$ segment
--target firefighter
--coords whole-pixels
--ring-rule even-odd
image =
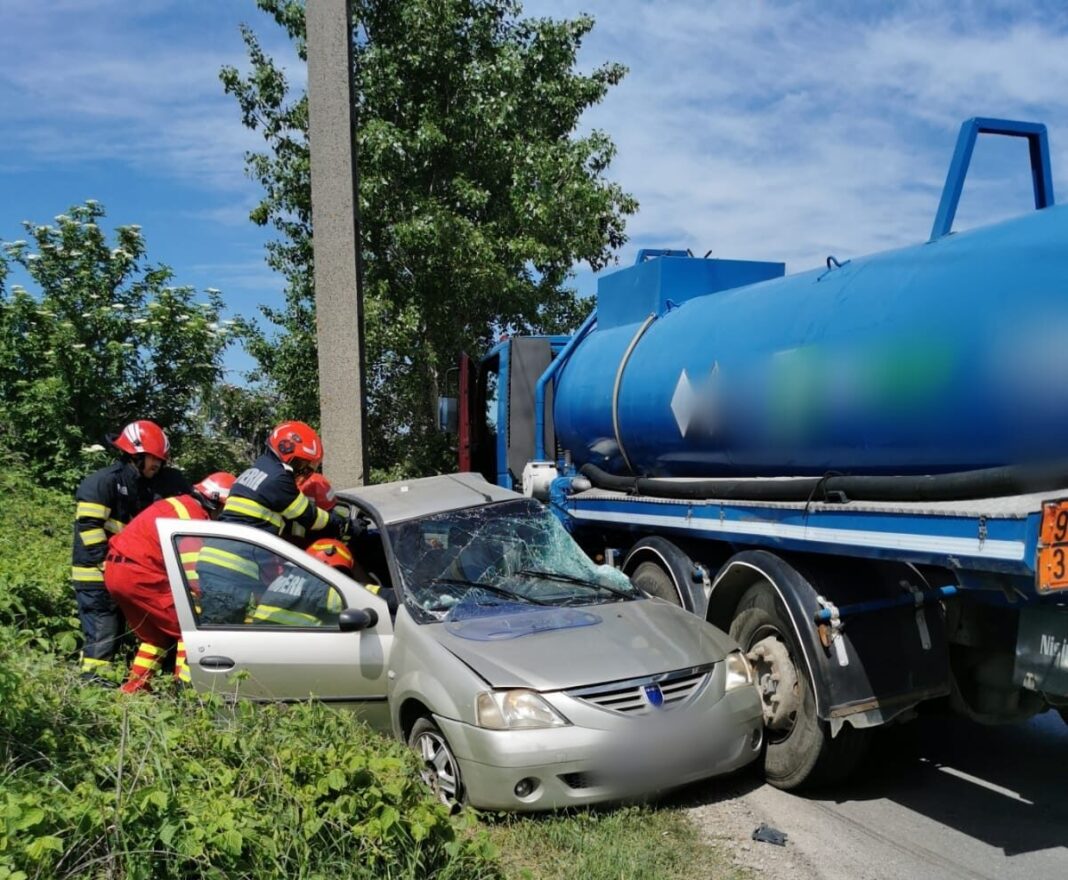
[[[138,420],[126,425],[118,436],[108,440],[121,452],[120,460],[87,476],[77,488],[72,559],[72,579],[84,640],[81,667],[83,677],[94,682],[107,683],[99,674],[114,656],[123,627],[121,616],[104,585],[103,565],[111,539],[140,512],[159,499],[187,493],[192,489],[181,471],[166,464],[169,456],[169,442],[163,430],[150,420]]]
[[[333,512],[322,509],[297,487],[297,479],[305,480],[314,473],[322,460],[323,448],[318,434],[306,423],[286,420],[269,434],[266,451],[237,479],[219,518],[221,522],[238,523],[286,537],[300,544],[307,538],[294,539],[294,526],[317,537],[340,535],[347,529],[347,520]],[[204,548],[198,556],[197,571],[201,581],[212,588],[204,590],[202,619],[214,624],[242,623],[277,572],[271,559],[256,559],[256,553],[242,542],[219,540]]]
[[[305,479],[315,472],[323,457],[322,442],[314,429],[300,421],[287,421],[277,425],[268,438],[268,449],[245,471],[238,478],[224,508],[220,521],[241,523],[279,535],[284,533],[287,525],[300,525],[309,533],[335,534],[345,529],[347,521],[335,514],[319,508],[312,499],[298,488],[297,479]]]
[[[263,625],[302,626],[321,626],[335,623],[343,606],[341,596],[321,580],[310,577],[297,566],[287,565],[262,594],[247,622]],[[351,576],[355,562],[353,554],[342,541],[331,537],[315,540],[307,549],[309,555]]]
[[[161,542],[156,524],[159,519],[204,520],[217,517],[235,480],[233,474],[217,471],[194,485],[191,493],[160,499],[136,516],[122,532],[110,542],[104,573],[105,587],[141,642],[122,692],[129,693],[150,689],[149,683],[169,650],[177,644],[175,678],[182,682],[189,682],[189,673],[169,579],[166,572]],[[195,538],[185,538],[179,550],[183,557],[196,552]]]

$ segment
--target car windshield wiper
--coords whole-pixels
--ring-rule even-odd
[[[520,569],[515,574],[547,579],[605,591],[613,594],[621,598],[628,599],[634,598],[634,594],[630,592],[600,582],[565,574],[535,569]]]
[[[546,606],[552,603],[530,597],[495,585],[458,578],[444,577],[433,578],[433,583],[439,583],[463,586],[485,590],[496,595],[506,598],[513,599],[532,604]]]

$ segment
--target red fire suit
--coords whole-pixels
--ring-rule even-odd
[[[110,543],[104,573],[105,586],[141,642],[131,673],[130,684],[135,681],[146,681],[158,668],[167,650],[178,641],[181,654],[181,633],[163,558],[161,543],[156,524],[158,519],[206,520],[210,517],[193,495],[180,495],[155,502],[131,521]],[[180,549],[184,567],[194,565],[197,547],[186,546],[191,539],[185,539]],[[179,674],[182,678],[183,658],[179,657]]]

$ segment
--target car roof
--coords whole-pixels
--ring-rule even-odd
[[[474,473],[456,473],[352,488],[339,491],[335,494],[339,500],[362,503],[376,510],[386,525],[393,523],[443,512],[511,500],[521,499],[525,496],[486,481],[482,476]]]

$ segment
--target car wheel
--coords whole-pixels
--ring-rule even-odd
[[[652,561],[645,561],[638,565],[631,576],[632,583],[643,592],[676,605],[681,605],[680,596],[670,575],[658,564]]]
[[[458,810],[466,801],[466,794],[464,789],[459,765],[446,738],[438,727],[430,718],[422,717],[416,721],[409,736],[408,743],[419,755],[423,763],[422,777],[442,802],[451,809]]]
[[[763,704],[766,747],[764,763],[765,776],[772,785],[785,790],[830,783],[839,780],[852,771],[864,755],[868,738],[847,724],[832,738],[828,723],[818,718],[812,686],[786,612],[770,585],[762,583],[751,587],[743,594],[730,627],[730,634],[742,645],[753,664]]]

